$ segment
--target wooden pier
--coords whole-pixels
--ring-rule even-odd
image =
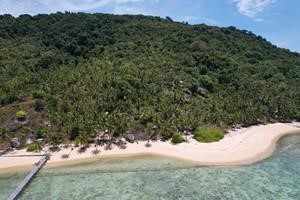
[[[47,153],[45,154],[44,154],[42,158],[38,161],[30,172],[22,181],[15,190],[9,197],[8,200],[16,200],[18,197],[28,184],[34,177],[48,160],[49,160],[51,154]]]

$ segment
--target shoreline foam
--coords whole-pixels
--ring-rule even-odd
[[[293,123],[279,123],[264,125],[253,126],[236,130],[231,130],[221,141],[213,143],[199,143],[193,139],[189,139],[189,142],[176,145],[174,145],[169,142],[163,142],[159,141],[155,142],[151,142],[152,146],[148,148],[144,145],[148,142],[144,141],[138,143],[128,144],[126,149],[120,149],[116,147],[111,150],[104,150],[104,147],[97,147],[101,151],[97,156],[92,153],[95,147],[90,147],[83,153],[78,152],[79,148],[75,148],[72,152],[71,147],[62,149],[61,151],[52,153],[51,159],[47,163],[46,167],[52,167],[64,165],[71,165],[83,162],[92,162],[104,158],[127,157],[146,155],[150,155],[159,156],[183,160],[199,165],[208,166],[237,165],[248,165],[262,160],[272,155],[276,148],[277,141],[283,136],[293,134],[300,133],[300,123],[295,122]],[[27,169],[30,169],[34,163],[38,161],[40,157],[2,157],[0,159],[0,172],[9,172]],[[10,153],[5,155],[17,155],[28,154],[32,155],[41,153],[28,153],[25,149],[15,152],[14,154]],[[61,157],[66,154],[70,154],[69,158],[63,158]]]

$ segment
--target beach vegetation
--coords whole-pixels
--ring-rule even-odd
[[[26,151],[29,152],[37,152],[41,151],[42,148],[41,147],[38,143],[34,143],[27,145],[27,147]]]
[[[193,138],[199,142],[208,143],[215,142],[219,141],[224,138],[224,134],[222,130],[218,128],[198,127],[200,128],[197,128],[193,137]]]
[[[171,141],[173,144],[177,144],[185,142],[185,140],[181,134],[180,133],[176,133],[172,136]]]
[[[26,111],[22,110],[21,110],[16,113],[16,117],[18,121],[22,121],[26,120],[26,118],[28,114]]]

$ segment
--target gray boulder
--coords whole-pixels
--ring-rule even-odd
[[[197,93],[202,96],[204,97],[208,97],[208,93],[209,93],[207,89],[200,87],[197,88]]]
[[[186,103],[190,103],[192,99],[193,95],[191,91],[188,90],[184,95],[184,97],[183,98]]]
[[[127,143],[125,139],[124,138],[120,138],[117,143],[119,145],[126,145]]]
[[[126,137],[126,141],[131,142],[129,143],[134,143],[135,139],[135,136],[132,134],[127,134]]]
[[[10,144],[11,148],[19,148],[21,145],[20,140],[17,138],[13,138],[12,140],[11,138]]]

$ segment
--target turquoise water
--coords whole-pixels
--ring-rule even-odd
[[[0,200],[2,200],[7,199],[7,198],[11,192],[15,190],[19,183],[25,178],[26,174],[24,173],[15,173],[11,174],[0,174]]]
[[[293,135],[281,139],[277,146],[275,154],[270,158],[258,163],[252,165],[240,167],[199,167],[180,161],[169,159],[149,156],[147,157],[104,159],[96,162],[64,167],[43,169],[39,174],[31,183],[22,195],[20,199],[109,199],[128,199],[132,200],[149,199],[166,199],[170,200],[179,199],[200,199],[211,200],[226,199],[230,200],[265,199],[271,200],[275,199],[300,200],[300,135]],[[0,199],[6,199],[9,192],[21,178],[23,174],[12,174],[3,179],[0,175]],[[4,185],[10,185],[3,188]]]

